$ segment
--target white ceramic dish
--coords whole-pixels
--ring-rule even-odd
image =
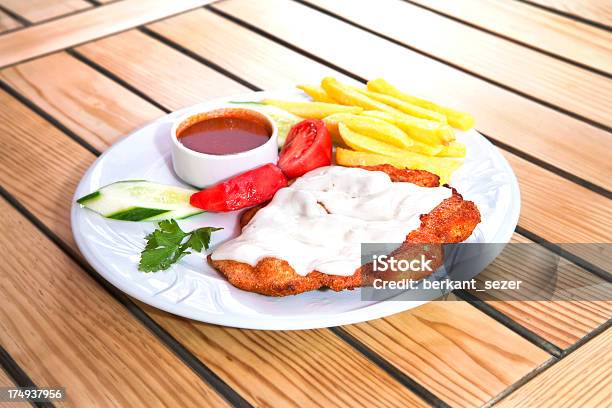
[[[106,219],[74,203],[72,209],[71,220],[74,237],[83,255],[104,278],[126,293],[150,305],[174,314],[205,322],[242,328],[284,330],[317,328],[354,323],[386,316],[416,307],[424,301],[392,301],[370,302],[362,301],[358,290],[341,292],[315,291],[283,298],[273,298],[246,292],[233,287],[204,261],[205,254],[189,255],[168,271],[145,274],[137,270],[139,255],[144,245],[144,236],[155,228],[154,223],[134,223]],[[129,179],[144,179],[162,183],[182,185],[172,170],[170,129],[176,118],[194,112],[201,111],[228,101],[255,101],[266,98],[304,99],[304,94],[294,91],[279,92],[254,92],[205,103],[170,114],[137,130],[114,145],[95,161],[83,177],[75,193],[75,199],[112,182]],[[520,209],[520,193],[514,173],[499,151],[479,133],[474,130],[458,134],[458,139],[467,144],[468,154],[464,165],[452,175],[452,184],[465,198],[476,203],[482,215],[482,221],[467,242],[508,243],[517,223]],[[205,213],[178,222],[187,230],[203,226],[217,226],[225,228],[214,234],[212,245],[239,234],[239,212],[222,214]]]
[[[173,169],[179,178],[190,185],[201,188],[215,184],[238,173],[242,173],[268,163],[276,163],[278,158],[278,131],[275,121],[268,115],[243,106],[238,107],[226,103],[217,105],[209,105],[205,110],[195,112],[191,110],[183,116],[176,118],[170,130],[170,134]],[[233,154],[219,155],[214,155],[197,152],[186,147],[178,140],[177,130],[181,124],[195,117],[204,116],[214,110],[229,108],[250,111],[266,119],[272,130],[269,139],[263,144],[253,149]]]

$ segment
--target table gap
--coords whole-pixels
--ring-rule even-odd
[[[37,387],[37,386],[24,370],[19,365],[5,349],[0,344],[0,366],[14,382],[16,386],[21,387]],[[41,408],[52,408],[55,406],[50,402],[38,402],[30,404],[36,407]]]
[[[69,45],[68,47],[40,53],[5,65],[0,66],[0,69],[10,68],[16,65],[43,57],[88,43],[128,31],[139,27],[138,24],[124,29],[112,32],[108,34],[99,36],[83,41],[78,41]],[[20,27],[0,33],[0,39],[6,34],[21,31],[27,28],[32,28],[42,23],[46,23],[61,19],[74,14],[78,14],[91,11],[98,7],[89,8],[68,13],[61,16],[57,16],[34,24],[28,21],[27,27]],[[153,20],[148,21],[144,24],[152,24],[156,22],[181,15],[195,10],[203,6],[195,6],[197,7],[166,15]],[[114,0],[103,5],[114,4],[124,0]],[[6,11],[0,3],[0,11]]]
[[[139,26],[138,29],[143,33],[172,48],[214,70],[255,91],[261,91],[262,89],[215,63],[186,48],[175,42],[151,30],[145,26]]]
[[[527,375],[508,387],[506,389],[486,403],[482,408],[487,408],[491,407],[510,395],[538,375],[542,373],[550,368],[602,333],[612,326],[612,318],[584,336],[571,346],[562,351],[560,356],[551,358],[551,359],[535,369]]]
[[[338,337],[365,357],[390,375],[399,382],[411,390],[426,402],[435,407],[451,408],[448,404],[406,374],[362,342],[349,333],[340,326],[327,328]]]
[[[527,0],[513,0],[535,7],[539,8],[548,12],[568,18],[582,23],[587,24],[600,29],[607,31],[612,32],[612,27],[608,26],[604,24],[575,14],[550,7]]]
[[[559,176],[607,198],[612,199],[612,192],[604,187],[578,176],[545,161],[529,153],[502,142],[487,134],[479,131],[485,138],[498,147],[511,153],[523,159],[547,170]]]
[[[51,115],[45,111],[27,97],[11,87],[8,83],[0,79],[0,88],[14,97],[23,104],[57,128],[80,145],[98,157],[101,153],[87,141],[82,138]]]
[[[563,355],[563,350],[554,344],[534,332],[523,326],[481,299],[466,291],[461,289],[452,291],[455,295],[494,319],[500,323],[550,354],[556,357]]]
[[[167,113],[171,112],[170,110],[138,89],[114,74],[99,64],[93,61],[75,49],[73,48],[64,50],[70,55],[92,68],[103,75],[109,78],[151,104],[161,110]]]
[[[23,28],[28,27],[33,25],[33,23],[24,17],[14,12],[6,7],[0,3],[0,10],[11,17],[12,18],[22,24],[23,27],[19,27],[15,29],[7,31],[2,33],[3,35],[8,32],[16,31]]]
[[[593,274],[609,282],[612,282],[612,275],[608,272],[575,254],[565,250],[558,244],[553,243],[530,231],[518,225],[516,226],[515,232],[541,245],[550,251]]]
[[[82,9],[73,10],[63,14],[47,18],[36,22],[32,22],[8,9],[4,6],[0,4],[0,9],[14,18],[21,22],[23,26],[2,32],[0,35],[5,35],[12,32],[19,31],[46,23],[47,23],[67,17],[83,13],[83,12],[90,11],[95,8],[102,4],[97,5],[90,0],[82,0],[91,4],[93,6]]]

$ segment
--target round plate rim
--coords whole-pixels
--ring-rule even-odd
[[[287,92],[287,90],[255,91],[207,101],[183,108],[167,114],[136,129],[120,139],[107,149],[92,163],[79,182],[72,199],[71,218],[71,229],[78,248],[88,262],[98,274],[122,292],[146,304],[170,313],[198,321],[225,326],[247,329],[270,330],[298,330],[322,328],[362,322],[388,316],[405,311],[424,304],[429,301],[383,301],[355,310],[324,316],[319,316],[304,320],[302,316],[298,322],[288,316],[284,316],[275,318],[267,316],[267,320],[261,321],[253,321],[240,316],[209,314],[204,320],[200,314],[187,311],[178,304],[172,304],[157,297],[152,297],[142,293],[107,271],[107,267],[91,254],[85,238],[77,228],[78,220],[78,213],[81,209],[76,202],[79,189],[91,176],[98,165],[131,137],[150,126],[155,126],[182,115],[192,110],[196,110],[207,106],[234,100],[247,99],[252,99],[254,95],[260,95],[273,94],[279,92]],[[519,185],[514,172],[507,161],[496,147],[480,133],[476,131],[481,138],[488,144],[490,149],[511,177],[510,181],[512,205],[512,212],[506,216],[508,220],[495,235],[495,242],[504,243],[509,242],[518,222],[521,202]]]

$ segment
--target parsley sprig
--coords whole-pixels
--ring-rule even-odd
[[[220,230],[223,228],[209,227],[205,227],[199,228],[190,232],[184,232],[179,226],[175,220],[164,220],[160,222],[157,229],[145,237],[147,243],[144,249],[141,253],[141,257],[138,269],[144,272],[154,272],[167,269],[186,255],[190,254],[189,248],[196,252],[201,252],[203,248],[208,249],[212,232]]]

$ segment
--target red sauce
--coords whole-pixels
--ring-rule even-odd
[[[178,140],[187,148],[197,152],[216,155],[227,155],[247,151],[262,145],[268,141],[272,133],[271,125],[264,116],[252,111],[238,108],[236,109],[221,109],[192,116],[180,125],[177,130]]]

